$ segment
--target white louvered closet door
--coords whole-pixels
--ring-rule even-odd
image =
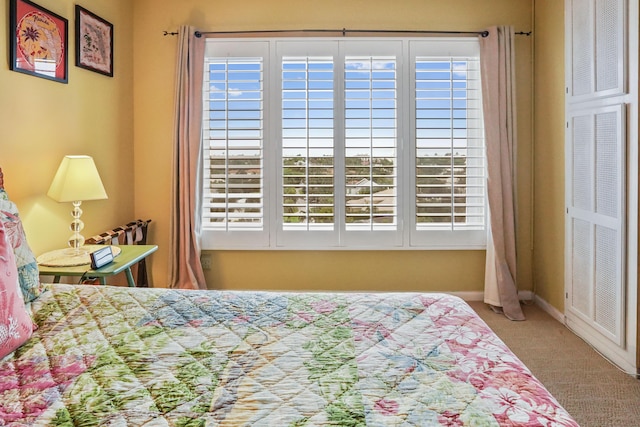
[[[596,341],[603,337],[621,347],[625,346],[625,264],[626,255],[625,220],[626,111],[625,64],[626,0],[566,0],[567,42],[566,160],[566,291],[565,312],[568,324],[589,341],[591,336],[597,336]]]
[[[624,128],[623,124],[624,106],[605,106],[594,110],[576,111],[568,118],[570,144],[567,163],[571,165],[569,181],[571,192],[571,198],[567,212],[567,223],[569,258],[568,273],[569,287],[567,293],[569,315],[575,316],[588,323],[609,339],[622,347],[624,334],[624,262],[625,256],[624,239]]]

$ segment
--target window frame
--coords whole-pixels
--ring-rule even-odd
[[[453,232],[442,230],[417,230],[417,222],[415,214],[411,216],[412,221],[409,229],[411,245],[420,248],[427,247],[431,249],[485,249],[488,230],[487,170],[486,161],[486,144],[482,148],[485,152],[483,169],[484,175],[484,226],[482,230],[472,230]],[[445,57],[454,57],[473,56],[477,57],[479,66],[480,47],[478,43],[474,45],[469,43],[470,39],[476,41],[478,39],[456,38],[449,39],[443,44],[440,39],[428,38],[410,44],[408,56],[411,62],[410,70],[415,70],[416,58],[420,56]],[[416,127],[408,124],[409,131],[410,151],[408,160],[412,170],[416,169],[416,157],[410,154],[416,150]],[[411,124],[416,122],[416,109],[412,108],[409,112]],[[412,184],[410,198],[411,202],[416,200],[416,186]],[[411,90],[411,105],[415,105],[415,90]],[[476,99],[482,108],[482,97]],[[415,88],[415,80],[410,81]]]
[[[417,230],[415,173],[416,169],[416,156],[415,61],[420,52],[431,49],[431,53],[422,56],[479,56],[479,44],[476,37],[406,38],[351,37],[347,38],[264,38],[257,39],[235,38],[213,38],[207,40],[205,65],[208,57],[239,56],[262,56],[264,65],[263,92],[263,195],[264,229],[251,231],[235,230],[209,230],[203,220],[200,236],[201,248],[207,250],[231,249],[260,250],[414,250],[470,250],[486,248],[487,220],[488,205],[486,195],[486,159],[484,166],[484,228],[480,230]],[[345,115],[343,75],[345,58],[352,52],[361,52],[363,46],[379,46],[396,53],[396,80],[397,102],[396,125],[397,229],[385,231],[349,231],[345,229],[345,184],[335,178],[345,171],[345,149],[344,145]],[[333,231],[300,231],[284,230],[282,223],[283,179],[282,153],[282,57],[296,55],[315,56],[326,52],[333,53],[335,78],[334,112],[334,196],[336,224]],[[206,155],[203,155],[203,180],[207,180]],[[377,51],[369,54],[375,56],[384,54]],[[207,102],[205,90],[203,105]],[[204,201],[204,192],[200,196]]]

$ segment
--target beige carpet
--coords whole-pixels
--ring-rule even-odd
[[[528,367],[582,427],[629,427],[640,426],[640,380],[620,371],[564,326],[534,304],[523,306],[527,320],[523,322],[513,322],[493,312],[481,302],[471,302],[470,304],[496,333]]]

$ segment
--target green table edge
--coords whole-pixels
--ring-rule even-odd
[[[99,278],[103,278],[124,272],[128,273],[127,277],[130,287],[132,282],[130,267],[134,265],[154,252],[158,249],[158,245],[118,245],[123,251],[115,258],[113,262],[99,269],[92,270],[89,265],[62,267],[38,266],[40,275],[60,277],[61,276],[81,276],[85,275],[88,277]]]

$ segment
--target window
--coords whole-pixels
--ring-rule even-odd
[[[334,119],[334,66],[332,58],[316,57],[284,57],[282,61],[281,78],[282,85],[281,96],[282,162],[281,166],[282,176],[282,202],[281,206],[282,226],[284,230],[303,230],[322,229],[333,230],[335,224]]]
[[[207,147],[208,156],[207,161],[209,195],[205,200],[204,217],[213,225],[223,225],[227,230],[262,229],[264,216],[263,191],[263,118],[262,81],[263,71],[261,58],[229,58],[212,61],[209,65],[209,107]]]
[[[257,249],[263,248],[302,249],[484,248],[485,241],[485,161],[477,41],[473,39],[307,39],[301,40],[209,39],[205,57],[203,147],[202,247],[206,249],[236,248]]]

